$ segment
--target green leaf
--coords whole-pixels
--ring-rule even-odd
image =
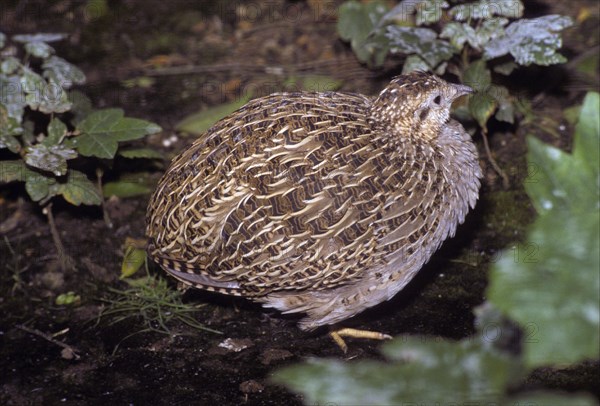
[[[10,56],[4,58],[0,64],[0,72],[1,72],[7,75],[14,73],[21,65],[18,59],[14,57]]]
[[[351,43],[351,46],[358,59],[362,62],[366,62],[377,66],[381,65],[388,51],[387,42],[386,38],[381,34],[377,28],[380,21],[388,10],[385,5],[377,1],[370,2],[364,4],[354,0],[343,3],[340,7],[338,13],[337,32],[342,39]]]
[[[501,400],[506,387],[520,377],[519,365],[515,360],[498,352],[483,349],[478,342],[465,340],[460,342],[442,341],[432,337],[400,337],[383,346],[383,352],[392,361],[388,362],[371,361],[347,362],[332,360],[313,360],[277,371],[274,376],[275,382],[284,384],[294,391],[303,395],[307,404],[393,405],[398,404],[446,404],[450,398],[457,404],[486,403]]]
[[[477,39],[475,29],[466,23],[448,22],[443,28],[440,34],[440,38],[444,38],[449,39],[451,44],[457,49],[460,50],[463,48],[464,44],[468,42],[472,46],[477,43]]]
[[[494,98],[487,93],[482,92],[478,92],[471,96],[468,103],[469,111],[473,117],[478,123],[480,127],[485,127],[488,120],[492,115],[496,109],[497,103]]]
[[[35,57],[42,58],[47,58],[55,52],[54,48],[44,42],[40,41],[33,42],[29,42],[25,44],[24,48],[27,53]]]
[[[15,35],[11,38],[16,42],[24,43],[35,42],[54,42],[62,40],[68,37],[68,35],[64,33],[41,33],[37,34],[25,34]]]
[[[490,60],[510,53],[518,64],[527,66],[533,63],[540,65],[549,65],[566,62],[565,58],[556,52],[562,45],[562,40],[559,31],[573,24],[570,17],[558,15],[549,15],[533,19],[521,19],[513,22],[505,29],[505,35],[494,39],[485,46],[484,58]]]
[[[337,90],[342,86],[343,82],[342,80],[335,79],[329,76],[321,75],[310,75],[301,78],[301,85],[302,89],[306,91],[323,92],[333,91]]]
[[[589,92],[585,97],[581,111],[579,120],[576,126],[573,153],[574,159],[580,162],[590,165],[591,169],[597,173],[600,171],[600,116],[598,112],[600,111],[600,93],[594,92]],[[597,181],[596,185],[600,184]]]
[[[76,66],[57,56],[52,56],[43,62],[42,66],[43,74],[48,80],[58,84],[64,89],[68,89],[75,84],[81,84],[85,83],[86,78],[84,73]]]
[[[523,3],[519,0],[482,0],[477,2],[458,5],[452,8],[449,12],[457,21],[465,21],[473,19],[490,19],[494,16],[497,15],[514,19],[522,17],[524,8]]]
[[[121,279],[130,277],[137,272],[146,261],[146,254],[145,250],[133,247],[134,246],[128,246],[125,252],[121,268]]]
[[[46,114],[67,112],[71,107],[71,103],[68,100],[67,95],[63,88],[52,80],[47,82],[41,76],[25,67],[24,72],[21,82],[23,89],[26,94],[25,101],[33,110],[37,110]]]
[[[44,200],[49,199],[55,195],[55,193],[51,193],[50,186],[56,184],[56,179],[50,174],[46,175],[32,170],[28,168],[24,171],[25,177],[25,188],[33,201],[37,202]]]
[[[91,205],[100,205],[102,202],[102,197],[98,189],[87,177],[83,172],[73,170],[69,170],[65,182],[57,183],[51,186],[51,192],[55,195],[62,195],[65,200],[70,203],[77,206],[82,204]]]
[[[60,176],[66,174],[67,170],[67,160],[76,158],[77,154],[74,150],[69,149],[62,145],[52,145],[48,146],[44,144],[40,143],[27,148],[24,158],[27,165],[40,169],[51,172],[56,176]]]
[[[0,32],[0,49],[4,47],[6,42],[6,36],[5,34]]]
[[[139,181],[133,181],[128,179],[112,182],[108,182],[103,185],[103,195],[106,197],[115,196],[124,198],[129,197],[133,197],[137,196],[144,195],[151,193],[153,189],[149,186]]]
[[[16,119],[19,124],[22,123],[24,110],[26,104],[22,86],[21,77],[16,75],[11,75],[7,77],[3,75],[0,75],[0,89],[3,89],[0,93],[0,102],[6,109],[9,117]]]
[[[406,58],[403,67],[402,74],[406,74],[415,71],[426,71],[431,70],[429,66],[422,58],[417,55],[411,55]]]
[[[137,148],[133,149],[119,149],[118,152],[119,155],[130,159],[140,158],[151,159],[164,159],[163,155],[158,151],[153,149],[147,148]]]
[[[390,41],[391,51],[395,53],[400,53],[408,55],[414,54],[418,55],[426,62],[432,70],[442,62],[450,59],[455,52],[455,48],[449,43],[445,41],[437,39],[437,32],[426,28],[388,26],[386,35]]]
[[[568,211],[555,210],[550,214],[538,217],[527,238],[528,242],[515,247],[512,252],[505,252],[499,262],[493,267],[487,296],[494,305],[521,325],[525,329],[524,358],[528,367],[533,368],[544,365],[574,363],[589,358],[598,358],[600,318],[598,306],[600,299],[599,257],[600,257],[598,230],[600,226],[600,217],[597,211],[571,215]]]
[[[21,149],[21,144],[15,136],[21,135],[23,133],[23,129],[15,118],[9,116],[7,109],[0,103],[0,149],[7,148],[14,153],[18,153]]]
[[[238,100],[206,109],[188,116],[178,123],[175,128],[180,131],[196,135],[200,135],[210,128],[215,123],[222,118],[232,113],[241,107],[249,101],[251,96],[249,95],[245,95]]]
[[[449,7],[449,5],[446,1],[442,0],[425,0],[419,2],[416,7],[416,25],[432,24],[440,20],[443,14],[442,9],[445,9]]]
[[[484,91],[488,90],[491,84],[491,73],[487,67],[484,60],[479,59],[468,66],[464,73],[463,80],[464,84],[468,85],[477,91]]]
[[[161,131],[161,128],[157,125],[144,120],[124,117],[124,112],[120,109],[104,109],[93,113],[86,117],[77,127],[81,135],[75,138],[73,142],[79,153],[85,156],[93,156],[110,159],[114,157],[118,147],[118,142],[132,140],[140,138],[148,134],[152,134]]]
[[[577,129],[574,151],[572,155],[545,144],[532,137],[528,137],[530,175],[526,181],[525,187],[540,215],[529,230],[527,242],[517,246],[512,253],[505,253],[493,268],[487,297],[496,307],[523,326],[526,336],[524,344],[524,359],[529,368],[552,364],[568,364],[599,357],[600,335],[600,273],[600,236],[598,232],[600,228],[600,185],[600,158],[597,151],[600,139],[600,129],[597,123],[598,93],[590,93],[586,97]]]
[[[26,172],[30,170],[27,168],[22,160],[8,160],[4,161],[0,161],[0,183],[9,183],[15,181],[19,181],[24,182],[26,179]]]
[[[42,142],[43,145],[50,146],[60,144],[63,138],[67,132],[67,126],[59,119],[55,117],[50,122],[48,126],[48,134],[46,138]]]

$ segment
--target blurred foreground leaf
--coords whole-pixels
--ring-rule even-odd
[[[211,127],[219,120],[237,110],[249,101],[252,96],[248,94],[243,96],[238,100],[213,107],[205,109],[199,112],[186,117],[176,125],[176,130],[195,135],[200,135]]]
[[[600,211],[600,161],[598,146],[600,142],[600,128],[598,114],[600,106],[600,94],[590,93],[586,96],[576,131],[573,153],[569,154],[530,137],[528,158],[531,174],[526,181],[526,189],[540,215],[531,227],[526,242],[505,253],[493,268],[488,293],[489,300],[505,314],[530,330],[524,344],[524,362],[530,368],[551,364],[570,364],[586,359],[599,357],[600,337]]]

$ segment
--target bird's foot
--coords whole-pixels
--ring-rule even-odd
[[[329,333],[331,337],[345,354],[349,348],[342,337],[362,338],[366,339],[385,340],[391,339],[393,338],[389,335],[379,332],[349,328],[344,328],[339,330],[333,331]]]

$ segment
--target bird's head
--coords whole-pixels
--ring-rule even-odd
[[[393,135],[401,137],[416,137],[428,140],[436,139],[441,129],[448,121],[452,102],[459,97],[474,92],[469,86],[449,83],[436,76],[419,71],[395,77],[386,88],[382,91],[374,102],[371,113],[371,120],[379,125],[383,124],[387,129],[391,130]]]

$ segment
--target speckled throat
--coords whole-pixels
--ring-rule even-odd
[[[181,282],[203,289],[242,296],[288,313],[306,312],[299,326],[305,330],[336,323],[392,297],[407,284],[447,237],[452,236],[478,198],[481,174],[475,146],[461,125],[448,117],[452,100],[470,90],[466,87],[452,84],[421,72],[397,77],[375,98],[351,93],[280,93],[253,100],[212,127],[173,161],[150,200],[147,217],[148,253],[153,260]]]

